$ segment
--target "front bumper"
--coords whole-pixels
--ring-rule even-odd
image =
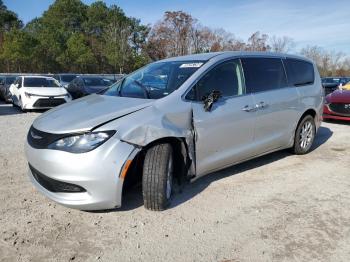
[[[332,112],[327,105],[324,105],[323,112],[323,119],[330,119],[339,120],[350,121],[350,117],[341,115],[336,113]]]
[[[136,149],[132,145],[122,142],[114,137],[112,137],[101,146],[89,152],[80,154],[75,154],[56,150],[42,149],[35,149],[26,142],[26,156],[31,167],[47,177],[56,181],[76,185],[84,189],[84,192],[54,192],[55,190],[49,190],[34,177],[30,168],[29,170],[29,176],[32,182],[37,189],[46,196],[58,203],[68,207],[84,210],[94,210],[109,209],[122,206],[122,197],[123,179],[120,175],[124,164]]]

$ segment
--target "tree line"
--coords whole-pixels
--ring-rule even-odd
[[[151,26],[142,24],[139,19],[127,16],[121,8],[115,5],[108,6],[102,1],[97,1],[88,6],[79,0],[56,0],[41,17],[36,18],[24,25],[15,13],[7,9],[2,0],[0,0],[0,72],[37,72],[48,73],[65,72],[88,73],[127,73],[136,69],[149,62],[169,57],[196,53],[222,51],[252,51],[295,52],[295,41],[287,36],[269,36],[258,31],[253,33],[246,41],[238,38],[233,34],[222,29],[213,29],[203,25],[195,18],[189,14],[181,11],[167,11],[161,20]],[[308,46],[300,50],[301,54],[314,60],[317,64],[322,76],[337,75],[341,76],[350,75],[350,60],[344,53],[325,50],[318,46]]]

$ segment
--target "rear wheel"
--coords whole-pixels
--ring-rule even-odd
[[[294,153],[299,155],[308,153],[310,150],[313,143],[315,137],[316,129],[314,119],[311,115],[306,115],[299,124],[296,131],[295,136],[293,150]]]
[[[145,208],[148,209],[158,211],[164,210],[170,203],[172,191],[173,184],[174,162],[173,150],[172,146],[168,143],[160,143],[162,144],[157,144],[150,148],[148,150],[144,159],[142,187],[144,204]]]

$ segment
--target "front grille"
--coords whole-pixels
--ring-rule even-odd
[[[40,98],[42,99],[38,99],[34,104],[33,107],[39,107],[37,108],[44,107],[54,107],[65,103],[66,102],[65,99],[61,98]]]
[[[27,136],[27,140],[30,146],[37,149],[45,149],[52,143],[62,138],[67,136],[67,134],[53,134],[44,132],[36,129],[32,126],[29,131]]]
[[[77,193],[86,192],[86,190],[80,186],[64,182],[55,180],[46,176],[38,171],[29,164],[29,167],[34,178],[40,185],[46,189],[51,192],[68,193]]]
[[[332,112],[343,115],[348,116],[350,116],[350,103],[346,104],[342,103],[333,103],[328,105],[330,106],[329,107]]]

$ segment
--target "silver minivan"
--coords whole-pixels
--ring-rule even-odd
[[[168,206],[172,197],[173,185],[187,178],[196,178],[244,161],[279,150],[289,148],[296,154],[304,154],[310,151],[316,133],[321,121],[323,101],[323,92],[320,78],[315,63],[299,56],[261,52],[217,52],[171,58],[149,64],[125,77],[100,94],[93,94],[53,109],[36,118],[28,133],[26,149],[31,181],[39,191],[51,199],[63,205],[84,210],[110,209],[121,206],[123,189],[134,180],[142,181],[142,191],[145,208],[153,210],[163,210]]]

